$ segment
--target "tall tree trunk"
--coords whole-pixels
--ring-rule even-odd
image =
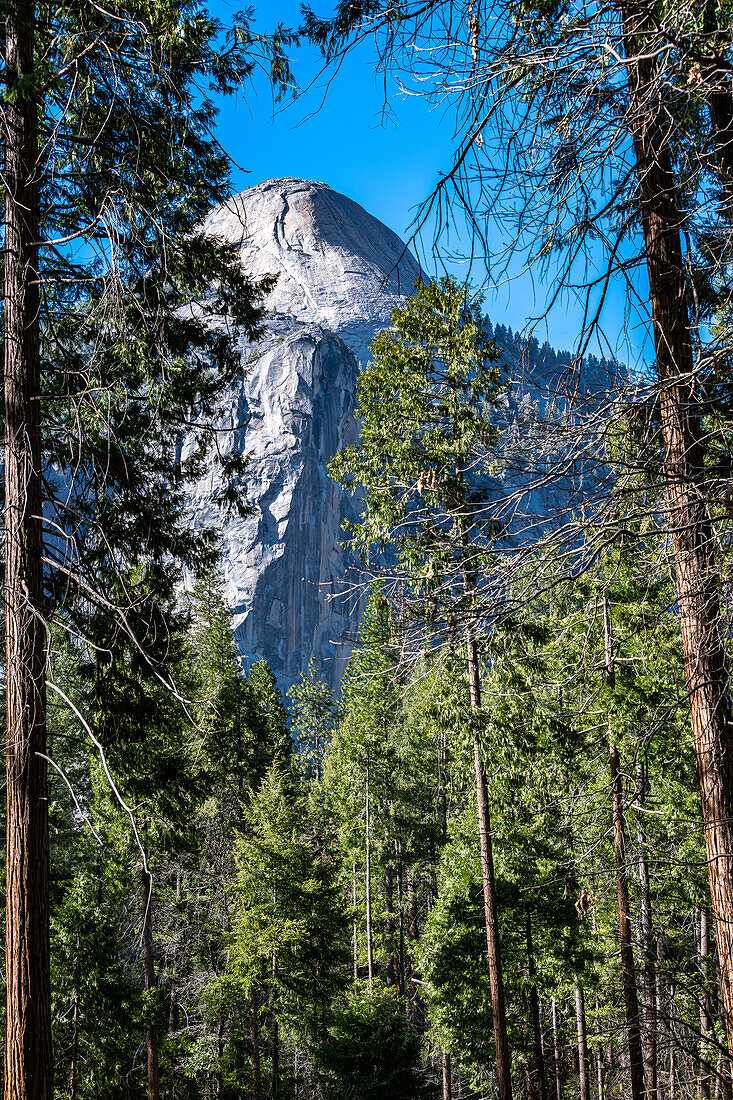
[[[703,994],[700,1001],[699,1009],[700,1031],[700,1042],[698,1064],[699,1090],[700,1100],[710,1100],[711,1088],[711,1068],[709,1060],[710,1054],[708,1043],[709,1037],[709,1031],[707,1005],[707,960],[709,952],[709,942],[707,912],[702,908],[698,913],[698,952],[703,983]]]
[[[5,9],[5,180],[4,313],[6,710],[6,926],[5,930],[6,1008],[4,1087],[6,1100],[50,1100],[53,1094],[53,1074],[50,1005],[49,895],[49,852],[47,798],[45,655],[47,633],[44,619],[40,396],[38,250],[39,231],[37,90],[34,84],[35,6],[24,0],[10,0]]]
[[[444,1051],[442,1057],[442,1100],[452,1100],[451,1067],[451,1057],[449,1053]]]
[[[174,957],[170,972],[170,999],[168,1019],[168,1036],[173,1036],[178,1032],[180,1024],[180,1015],[177,984],[180,959],[177,953]],[[169,1100],[174,1100],[176,1089],[177,1066],[176,1059],[176,1049],[174,1045],[171,1051],[168,1072],[168,1094]],[[182,893],[182,876],[180,863],[176,868],[176,910],[179,927],[182,927],[181,915]]]
[[[611,783],[612,816],[619,925],[620,958],[625,1009],[629,1062],[629,1070],[633,1100],[644,1100],[644,1067],[641,1042],[638,995],[634,963],[629,905],[625,843],[625,823],[623,809],[623,797],[618,751],[609,720],[609,759]],[[604,595],[603,610],[606,667],[605,672],[607,686],[612,689],[615,684],[614,656],[611,618],[608,600]]]
[[[532,927],[531,915],[527,912],[525,925],[527,957],[527,966],[529,982],[529,1000],[534,1052],[534,1082],[538,1100],[548,1100],[547,1093],[547,1088],[538,997],[536,983],[536,968],[533,950]]]
[[[664,1078],[663,1069],[665,1062],[665,1053],[667,1048],[671,1043],[668,1006],[671,1002],[668,997],[668,986],[665,962],[665,946],[663,929],[657,928],[656,933],[657,988],[656,1016],[658,1023],[658,1100],[662,1100],[664,1096]],[[663,1029],[660,1025],[662,1021],[666,1021]]]
[[[552,1016],[553,1040],[554,1064],[556,1096],[556,1100],[562,1100],[562,1085],[561,1072],[560,1053],[558,1031],[557,1004],[556,999],[553,997],[551,1006]]]
[[[590,1100],[590,1091],[585,1010],[583,991],[581,984],[576,980],[574,988],[575,996],[578,1049],[578,1065],[580,1092],[580,1100]]]
[[[644,979],[642,985],[642,1049],[647,1100],[657,1100],[656,952],[652,921],[650,885],[648,863],[646,855],[647,839],[638,813],[636,826],[639,854],[639,875],[641,898],[641,913],[643,964]],[[637,787],[637,800],[640,806],[644,803],[646,782],[641,761],[637,761],[636,769]]]
[[[369,992],[372,993],[374,973],[373,962],[371,888],[371,832],[370,809],[370,762],[367,757],[365,800],[365,834],[366,856],[366,928],[367,948],[368,980]]]
[[[686,677],[697,760],[711,897],[720,961],[728,1047],[733,1054],[733,736],[729,679],[720,609],[719,580],[714,561],[712,535],[707,508],[704,451],[701,440],[701,414],[689,328],[681,239],[681,215],[677,202],[665,107],[655,88],[654,57],[644,51],[644,38],[652,23],[648,9],[621,2],[619,9],[623,20],[632,134],[635,148],[641,217],[644,239],[661,406],[663,462]]]
[[[604,1093],[603,1080],[603,1057],[601,1039],[602,1034],[601,1029],[599,1007],[599,1002],[597,994],[595,998],[596,1022],[596,1031],[597,1043],[594,1055],[596,1078],[597,1095],[596,1100],[603,1100]]]
[[[485,923],[492,1002],[492,1013],[500,1100],[512,1100],[511,1072],[511,1061],[508,1041],[494,874],[492,842],[486,774],[481,757],[478,737],[475,732],[473,744],[479,820],[479,829]],[[478,654],[475,637],[469,629],[467,633],[468,673],[471,706],[475,710],[480,709],[481,701]]]
[[[621,968],[625,1010],[631,1087],[633,1100],[644,1100],[644,1079],[640,1029],[638,996],[634,963],[629,905],[625,848],[623,802],[618,750],[609,729],[610,744],[609,749],[610,771],[611,776],[614,849],[619,920],[619,935]]]
[[[143,929],[142,939],[143,943],[144,981],[146,991],[156,990],[157,986],[155,971],[152,929],[152,874],[143,867],[142,874]],[[160,1100],[159,1074],[158,1027],[154,1021],[148,1025],[146,1040],[147,1052],[147,1100]]]

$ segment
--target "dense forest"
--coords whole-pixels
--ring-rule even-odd
[[[731,701],[731,261],[733,254],[733,118],[731,12],[726,3],[553,0],[344,0],[327,19],[304,7],[301,26],[259,33],[249,10],[225,26],[188,0],[4,2],[2,31],[5,717],[6,724],[4,1100],[417,1100],[613,1100],[731,1100],[733,1047],[733,709]],[[329,475],[358,501],[359,518],[345,527],[363,613],[337,699],[316,663],[283,694],[269,666],[236,649],[215,527],[190,523],[185,490],[208,470],[225,509],[247,511],[247,456],[222,445],[216,412],[242,371],[241,349],[267,332],[266,298],[279,273],[252,279],[232,248],[201,231],[202,218],[230,194],[230,164],[215,135],[216,104],[264,70],[275,98],[293,91],[292,57],[306,40],[319,51],[331,95],[357,49],[382,79],[425,96],[455,118],[454,159],[417,215],[416,228],[434,224],[437,269],[456,219],[495,280],[511,257],[532,269],[551,303],[570,292],[585,304],[576,349],[566,355],[487,320],[479,289],[450,276],[420,281],[373,343],[358,383],[359,438],[332,458]],[[650,350],[641,368],[620,367],[602,312],[612,284]]]

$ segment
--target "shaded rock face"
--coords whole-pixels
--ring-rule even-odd
[[[366,362],[372,336],[390,323],[391,312],[411,290],[420,268],[396,235],[351,200],[320,183],[287,179],[268,181],[243,192],[209,213],[206,231],[239,247],[244,269],[254,276],[276,272],[279,280],[268,301],[268,334],[258,346],[242,345],[243,374],[221,418],[222,444],[250,455],[246,491],[253,513],[245,518],[224,518],[212,477],[197,483],[189,500],[194,524],[215,523],[222,528],[223,569],[236,638],[246,663],[265,657],[285,689],[296,680],[314,656],[325,678],[336,688],[349,654],[348,638],[358,628],[359,598],[349,592],[347,555],[340,545],[342,520],[353,516],[353,504],[325,472],[330,457],[356,438],[355,397],[359,361]]]

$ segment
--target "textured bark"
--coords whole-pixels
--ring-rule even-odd
[[[144,988],[148,991],[157,989],[154,959],[154,954],[152,930],[152,877],[149,871],[142,869],[143,927]],[[159,1045],[158,1026],[152,1022],[147,1031],[146,1041],[147,1051],[147,1100],[160,1100],[159,1069]]]
[[[508,1041],[494,874],[492,842],[486,774],[481,758],[479,741],[475,736],[473,745],[479,820],[480,847],[486,935],[492,1002],[492,1010],[500,1100],[511,1100],[512,1094],[511,1075],[511,1062]],[[478,709],[481,705],[478,653],[475,639],[469,630],[467,637],[469,692],[472,709]]]
[[[451,1067],[451,1058],[449,1052],[443,1052],[442,1059],[442,1100],[452,1100]]]
[[[527,957],[527,967],[529,982],[529,995],[531,1026],[533,1038],[533,1082],[539,1100],[547,1100],[547,1087],[538,996],[536,984],[536,968],[533,950],[532,925],[531,916],[528,912],[525,925]]]
[[[631,125],[636,157],[641,220],[644,238],[661,407],[663,463],[686,677],[697,761],[713,914],[721,966],[723,999],[729,1053],[733,1051],[733,780],[733,738],[729,679],[720,610],[719,583],[713,555],[712,533],[708,516],[699,402],[686,303],[681,227],[664,104],[655,91],[654,58],[643,52],[648,16],[644,9],[621,3],[627,65]]]
[[[46,631],[43,617],[41,444],[40,439],[39,293],[38,276],[39,209],[37,176],[37,94],[33,86],[35,9],[33,3],[11,0],[6,9],[5,51],[7,96],[5,102],[4,394],[5,410],[5,565],[7,704],[6,768],[7,825],[6,832],[6,1011],[4,1086],[6,1100],[49,1100],[54,1095],[50,1014],[49,914],[49,863],[47,798],[45,659]]]
[[[634,962],[628,893],[622,789],[617,746],[611,737],[609,749],[612,801],[614,847],[619,925],[620,958],[624,998],[631,1087],[633,1100],[644,1100],[644,1078],[640,1028],[638,995]]]
[[[578,1049],[578,1068],[580,1092],[580,1100],[590,1100],[590,1088],[588,1062],[587,1039],[584,998],[582,986],[576,981],[574,989],[575,993],[576,1016]]]

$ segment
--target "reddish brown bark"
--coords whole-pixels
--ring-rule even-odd
[[[449,1053],[443,1051],[442,1060],[442,1100],[452,1100],[451,1065],[451,1058]]]
[[[53,1094],[50,999],[46,726],[45,661],[46,631],[43,615],[41,442],[40,437],[39,294],[38,271],[39,207],[37,177],[37,93],[33,86],[35,9],[33,3],[13,0],[6,7],[5,49],[7,94],[5,102],[4,394],[5,408],[5,566],[7,693],[6,794],[7,798],[6,1023],[4,1088],[6,1100],[50,1100]]]
[[[689,328],[681,239],[681,216],[677,201],[666,114],[655,86],[654,58],[643,51],[648,18],[642,9],[620,4],[625,43],[632,133],[636,156],[640,211],[644,238],[661,408],[664,472],[687,685],[698,770],[712,904],[722,978],[722,988],[729,1052],[733,1052],[733,781],[733,737],[729,679],[720,612],[719,583],[713,555],[712,534],[708,517],[699,405]]]

